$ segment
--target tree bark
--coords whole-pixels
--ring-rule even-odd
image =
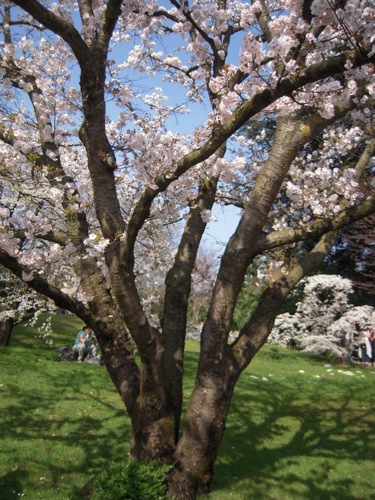
[[[176,466],[170,477],[168,495],[179,500],[188,500],[196,498],[197,493],[205,494],[209,492],[213,474],[213,469],[223,435],[235,384],[237,379],[236,375],[228,370],[227,364],[224,360],[222,363],[210,363],[206,366],[200,366],[197,381],[190,401],[188,410],[184,421],[183,432],[176,449]]]
[[[215,199],[216,188],[218,179],[214,178],[201,183],[199,196],[195,207],[191,209],[189,219],[187,223],[172,267],[166,276],[166,289],[164,305],[164,314],[162,323],[165,351],[164,361],[167,389],[175,414],[175,438],[177,443],[180,429],[180,422],[182,407],[183,363],[187,321],[188,302],[190,296],[192,275],[199,247],[206,225],[201,216],[202,210],[211,210]]]
[[[0,321],[0,346],[8,346],[9,344],[12,331],[14,324],[13,320],[12,318],[8,318],[3,321]]]
[[[202,332],[200,357],[196,381],[185,419],[182,435],[176,449],[176,470],[171,474],[169,486],[169,495],[184,499],[195,498],[196,492],[208,492],[211,483],[214,464],[223,434],[232,396],[236,382],[240,374],[263,344],[271,330],[279,308],[292,288],[305,274],[306,269],[299,267],[300,272],[292,275],[289,282],[284,279],[274,284],[265,294],[260,306],[262,314],[254,313],[250,329],[242,332],[242,342],[238,345],[228,346],[228,338],[234,309],[246,269],[256,255],[256,244],[281,185],[296,154],[305,143],[320,132],[327,122],[320,117],[313,115],[304,120],[296,114],[278,120],[278,127],[271,153],[257,181],[236,233],[231,239],[223,256],[207,319]],[[309,271],[315,267],[310,265]]]
[[[296,284],[305,276],[318,269],[334,244],[337,234],[333,232],[324,236],[302,261],[289,270],[288,274],[280,278],[264,291],[257,308],[249,321],[242,329],[236,341],[231,345],[227,345],[222,352],[217,352],[210,358],[201,356],[198,371],[198,375],[184,422],[183,433],[176,449],[176,466],[169,479],[168,495],[179,500],[193,500],[197,493],[205,493],[209,491],[213,475],[213,468],[224,432],[235,385],[240,375],[265,342],[273,326],[275,318],[282,303]]]

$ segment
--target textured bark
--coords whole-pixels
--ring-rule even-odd
[[[8,346],[9,344],[10,339],[14,323],[12,318],[8,318],[3,321],[0,321],[0,346]]]
[[[191,211],[172,267],[166,276],[166,289],[164,307],[164,314],[162,323],[165,351],[164,361],[165,371],[165,378],[168,394],[174,409],[175,419],[175,438],[177,443],[180,427],[180,420],[182,408],[182,391],[183,369],[184,349],[186,332],[188,303],[191,289],[192,274],[196,260],[198,250],[206,225],[203,221],[201,215],[201,210],[211,210],[215,199],[217,178],[202,182],[196,205]]]
[[[290,166],[300,148],[307,142],[318,135],[329,122],[316,114],[303,119],[298,112],[278,120],[276,133],[272,149],[257,180],[238,227],[228,244],[223,256],[212,296],[210,308],[202,337],[202,350],[205,356],[217,351],[223,352],[227,342],[232,320],[234,308],[242,285],[246,270],[258,251],[257,242],[263,235],[263,228],[266,223],[269,213]]]
[[[184,422],[183,431],[176,450],[176,467],[171,475],[168,494],[172,497],[180,499],[194,499],[197,493],[208,493],[212,478],[214,465],[225,428],[225,425],[229,410],[236,378],[228,375],[227,364],[223,359],[223,363],[216,363],[214,359],[200,366],[198,379],[195,386]]]
[[[223,434],[232,396],[236,382],[240,374],[263,344],[271,330],[279,307],[292,288],[314,265],[294,275],[289,282],[282,280],[267,291],[258,309],[263,313],[254,314],[250,330],[243,330],[241,342],[228,347],[228,339],[234,308],[246,269],[256,254],[256,242],[261,234],[270,210],[291,163],[299,149],[325,126],[324,120],[315,116],[309,118],[308,125],[296,114],[279,120],[278,128],[271,153],[257,181],[238,228],[228,245],[224,254],[212,298],[207,320],[202,330],[201,350],[196,383],[189,403],[182,434],[177,446],[176,453],[177,467],[170,479],[169,494],[178,498],[193,498],[197,491],[208,491],[212,480],[213,466]]]
[[[233,368],[235,371],[239,370],[242,372],[266,341],[269,334],[272,328],[277,314],[282,304],[297,283],[306,276],[318,270],[332,248],[337,237],[337,232],[330,232],[322,237],[310,252],[297,263],[289,269],[287,273],[276,278],[273,282],[263,293],[256,309],[247,323],[243,326],[238,337],[232,346],[233,359],[232,357]]]
[[[214,465],[222,439],[235,384],[240,371],[236,373],[228,362],[231,356],[230,349],[227,347],[225,357],[219,352],[212,355],[210,359],[206,358],[200,362],[197,380],[189,404],[183,427],[182,435],[178,443],[175,456],[176,460],[176,466],[170,477],[168,495],[174,498],[183,500],[194,499],[199,492],[204,494],[209,492],[213,474]]]

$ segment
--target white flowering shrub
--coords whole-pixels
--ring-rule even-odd
[[[294,346],[303,351],[318,354],[330,354],[336,357],[342,357],[346,356],[345,339],[347,334],[362,331],[375,323],[375,309],[369,306],[354,307],[350,302],[350,296],[353,291],[351,281],[334,275],[318,275],[304,279],[295,293],[301,293],[302,297],[298,303],[294,314],[287,313],[279,315],[276,319],[274,327],[268,341],[270,343],[285,346]]]
[[[346,349],[339,345],[336,338],[332,336],[325,336],[320,335],[316,336],[307,336],[303,338],[300,344],[300,350],[303,350],[304,352],[322,356],[327,355],[337,358],[341,358],[345,357],[346,353]]]
[[[358,332],[369,329],[375,325],[375,309],[367,305],[362,306],[352,307],[337,320],[328,327],[326,331],[335,337],[341,337],[344,341],[345,332]]]

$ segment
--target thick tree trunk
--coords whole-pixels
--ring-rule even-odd
[[[150,393],[140,398],[139,410],[136,415],[132,415],[132,432],[130,458],[137,460],[144,460],[156,462],[162,465],[170,464],[174,462],[175,444],[175,423],[174,412],[162,409],[162,413],[156,417],[155,413],[158,407],[157,396],[157,392],[152,395]]]
[[[0,321],[0,346],[8,346],[9,344],[11,334],[14,324],[13,320],[12,318],[8,318],[3,321]]]
[[[184,424],[183,433],[176,449],[176,466],[169,478],[168,495],[179,500],[188,500],[196,498],[197,493],[205,494],[209,492],[215,462],[223,435],[235,384],[235,377],[228,381],[227,377],[221,378],[219,373],[212,374],[201,377],[194,390]]]

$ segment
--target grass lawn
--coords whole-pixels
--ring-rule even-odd
[[[295,499],[375,499],[375,388],[375,368],[359,366],[328,365],[326,361],[312,358],[295,351],[265,346],[239,380],[220,453],[216,465],[210,500]],[[130,426],[124,407],[103,366],[56,361],[56,346],[71,345],[82,322],[71,316],[56,316],[51,319],[55,334],[45,337],[40,327],[18,326],[14,332],[10,347],[0,349],[0,500],[19,498],[34,499],[76,500],[89,498],[92,480],[107,461],[119,460],[127,455]],[[185,391],[187,399],[191,390],[199,345],[188,341],[186,369],[187,377]]]

